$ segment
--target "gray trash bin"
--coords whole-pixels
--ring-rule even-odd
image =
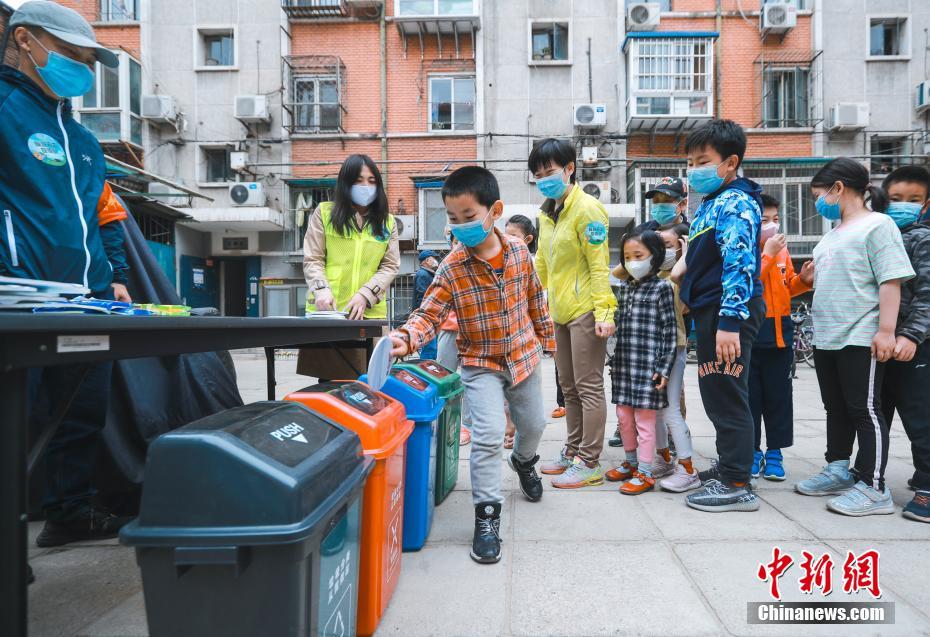
[[[294,635],[354,635],[358,588],[360,496],[373,462],[363,456],[358,435],[294,402],[262,402],[231,409],[195,422],[158,438],[149,449],[139,518],[123,528],[120,537],[123,544],[135,547],[142,576],[149,630],[152,637]]]

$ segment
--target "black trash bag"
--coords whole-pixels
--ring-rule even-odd
[[[122,514],[133,515],[137,513],[139,495],[148,444],[160,435],[196,420],[242,404],[231,356],[225,351],[154,358],[121,360],[114,363],[110,402],[97,473],[98,497],[103,504]],[[180,298],[155,259],[134,219],[130,217],[123,222],[127,260],[130,267],[129,291],[135,303],[180,304]]]

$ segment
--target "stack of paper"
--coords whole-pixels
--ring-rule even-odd
[[[30,311],[34,308],[48,302],[61,302],[75,296],[89,293],[88,289],[82,286],[74,284],[40,280],[22,279],[0,276],[0,311]]]

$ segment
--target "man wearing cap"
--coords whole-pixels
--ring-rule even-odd
[[[18,54],[18,67],[0,66],[0,251],[0,275],[77,283],[89,288],[95,297],[129,301],[122,221],[127,213],[105,183],[105,159],[95,136],[73,119],[70,98],[86,94],[93,88],[95,62],[116,68],[119,58],[96,42],[92,28],[79,14],[54,2],[34,0],[25,3],[11,16],[5,38],[12,38]],[[107,363],[88,366],[62,366],[34,372],[29,379],[33,419],[39,422],[49,418],[61,401],[75,395],[45,453],[46,481],[43,503],[47,521],[36,542],[40,547],[56,546],[75,541],[113,537],[126,521],[92,506],[92,477],[100,434],[105,422],[109,393],[111,365]]]
[[[412,308],[415,309],[419,307],[426,292],[432,282],[439,265],[439,254],[431,250],[423,250],[418,254],[419,268],[415,275],[415,286],[413,303]],[[420,349],[420,357],[423,359],[437,359],[437,343],[435,339]]]
[[[687,197],[683,180],[676,177],[663,177],[655,187],[645,193],[645,198],[651,200],[650,214],[651,220],[654,224],[646,222],[655,228],[672,224],[687,222]]]

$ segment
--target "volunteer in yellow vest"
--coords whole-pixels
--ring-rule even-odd
[[[308,285],[307,312],[318,310],[347,311],[349,319],[383,319],[387,317],[385,297],[399,269],[400,259],[395,219],[388,213],[388,204],[381,175],[374,161],[366,155],[353,154],[344,161],[339,172],[333,202],[321,203],[311,216],[304,242],[304,275]],[[353,368],[364,371],[364,356],[360,360],[355,350],[350,358],[343,349],[337,360],[348,358]],[[301,353],[298,372],[320,377],[321,373],[308,373],[309,349]],[[314,359],[323,364],[324,356],[318,354]],[[324,377],[335,378],[335,373]]]
[[[604,479],[599,460],[603,447],[607,413],[603,379],[606,354],[606,341],[615,331],[614,318],[616,299],[609,283],[608,218],[604,205],[575,185],[576,155],[574,145],[568,141],[549,138],[539,142],[529,156],[528,165],[537,180],[537,187],[546,200],[541,208],[539,238],[536,262],[539,278],[547,291],[550,313],[555,324],[556,364],[565,401],[567,430],[567,444],[556,458],[541,465],[542,473],[555,476],[552,483],[554,487],[571,489],[602,484]]]

